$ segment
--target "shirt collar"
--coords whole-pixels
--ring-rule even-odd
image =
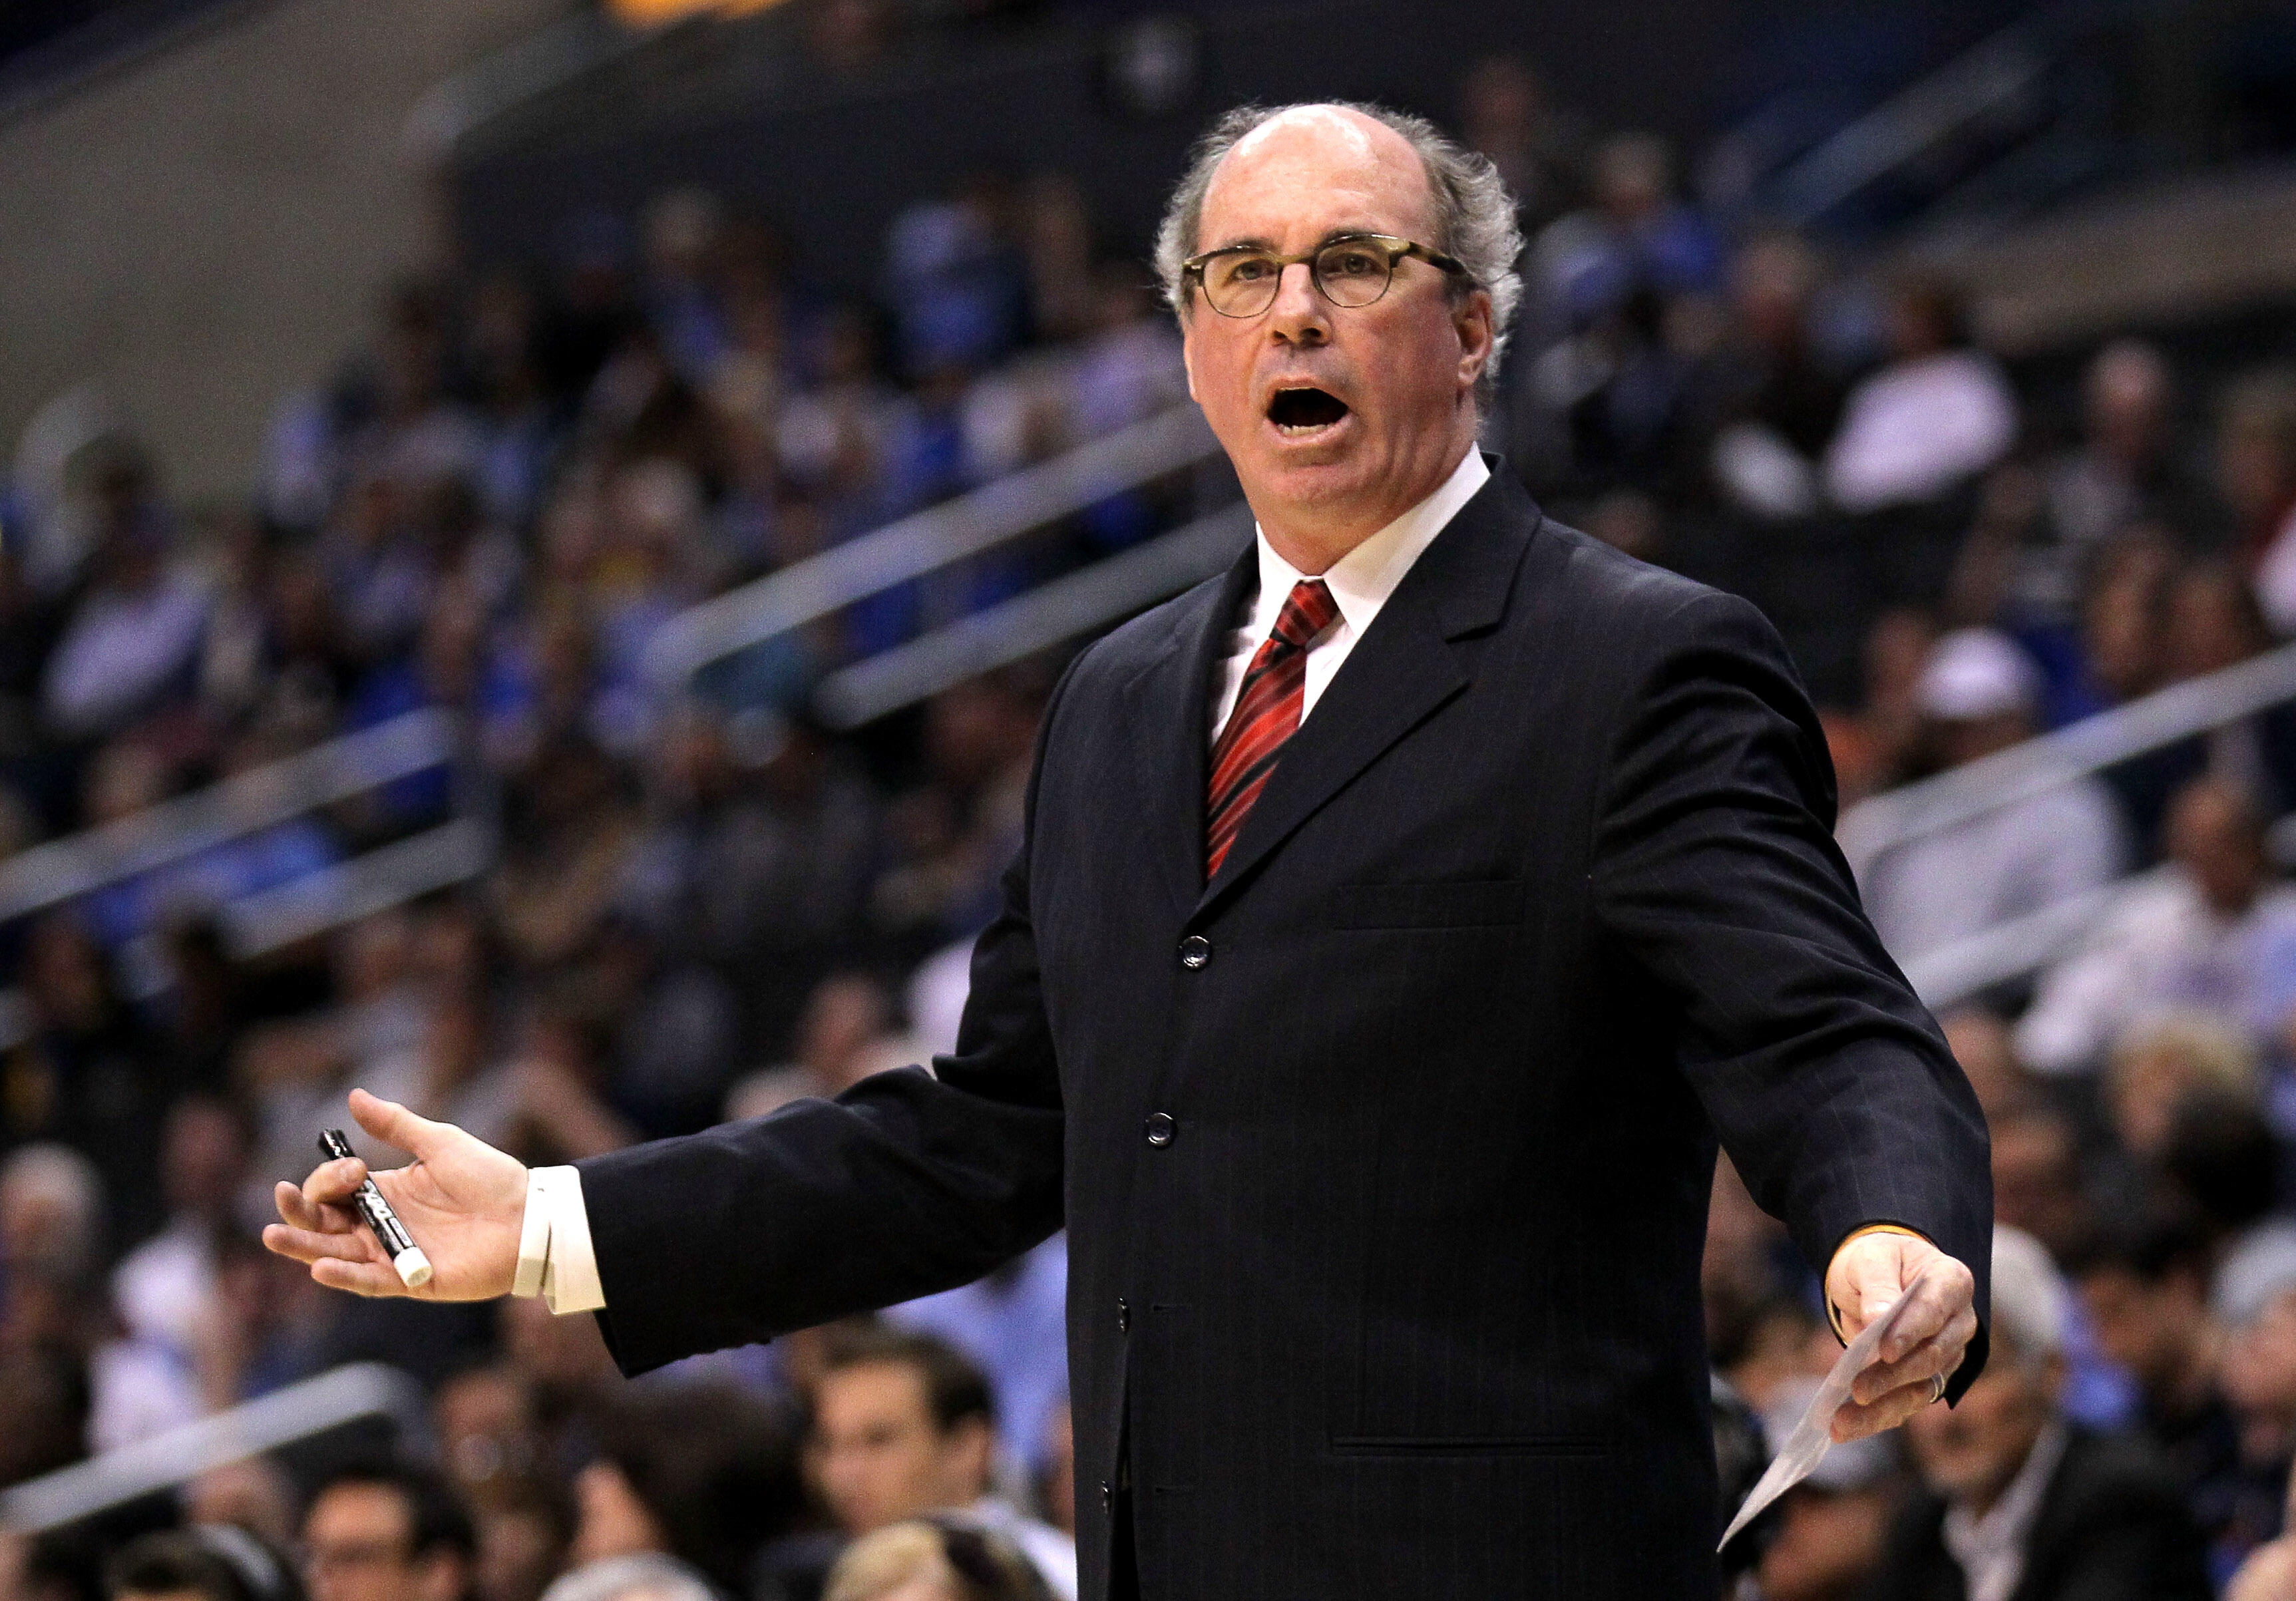
[[[1447,478],[1432,493],[1349,552],[1322,575],[1336,603],[1341,618],[1354,636],[1360,637],[1424,550],[1491,476],[1480,449],[1471,447]],[[1262,531],[1254,525],[1260,587],[1252,612],[1252,627],[1259,636],[1270,632],[1285,598],[1304,575],[1276,554]]]
[[[1942,1530],[1943,1539],[1963,1571],[1972,1601],[2005,1601],[2021,1577],[2027,1543],[2045,1495],[2069,1444],[2069,1432],[2062,1420],[2053,1418],[2044,1428],[2021,1466],[1995,1504],[1981,1516],[1974,1516],[1960,1503],[1948,1506]]]

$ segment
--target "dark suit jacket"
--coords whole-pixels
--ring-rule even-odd
[[[2175,1473],[2156,1453],[2135,1440],[2075,1431],[2044,1495],[2029,1538],[2024,1572],[2010,1601],[2209,1601],[2214,1593],[2205,1571],[2202,1540]],[[1967,1601],[1964,1573],[1942,1540],[1945,1502],[1926,1494],[1907,1506],[1895,1522],[1882,1567],[1865,1601]]]
[[[1833,780],[1818,727],[1778,639],[1755,611],[1546,521],[1502,470],[1426,549],[1288,747],[1216,880],[1201,877],[1207,733],[1217,658],[1256,576],[1254,556],[1083,652],[1052,696],[1003,913],[979,940],[958,1054],[773,1116],[583,1163],[613,1351],[628,1371],[957,1285],[1068,1226],[1070,1343],[1085,1595],[1107,1585],[1109,1485],[1128,1452],[1144,1588],[1155,1601],[1457,1596],[1675,1601],[1712,1593],[1715,1494],[1698,1269],[1717,1135],[1814,1265],[1860,1223],[1905,1222],[1986,1275],[1991,1213],[1986,1138],[1974,1096],[1866,922],[1831,835]]]

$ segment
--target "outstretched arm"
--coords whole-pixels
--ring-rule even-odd
[[[1990,1236],[1990,1174],[1982,1114],[1938,1029],[1874,933],[1833,837],[1833,784],[1821,730],[1774,630],[1746,603],[1710,593],[1687,602],[1645,643],[1642,677],[1620,710],[1597,841],[1594,887],[1603,927],[1673,1003],[1678,1062],[1758,1203],[1787,1223],[1808,1261],[1825,1274],[1847,1336],[1853,1336],[1940,1255],[1947,1259],[1834,1424],[1841,1439],[1893,1425],[1933,1395],[1941,1371],[1957,1393],[1981,1368]],[[1859,1234],[1880,1223],[1899,1232]]]

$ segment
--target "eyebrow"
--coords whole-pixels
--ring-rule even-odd
[[[1386,234],[1386,229],[1367,226],[1352,226],[1334,229],[1323,235],[1313,248],[1319,250],[1330,244],[1347,238]],[[1263,250],[1272,254],[1277,253],[1273,243],[1261,237],[1249,237],[1212,247],[1201,253],[1209,254],[1237,250],[1249,249]]]

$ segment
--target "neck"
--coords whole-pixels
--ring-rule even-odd
[[[1426,464],[1389,485],[1379,486],[1379,492],[1342,505],[1302,506],[1251,503],[1255,517],[1274,552],[1304,577],[1317,577],[1441,487],[1475,445],[1474,413],[1469,409],[1464,425],[1426,456]]]

